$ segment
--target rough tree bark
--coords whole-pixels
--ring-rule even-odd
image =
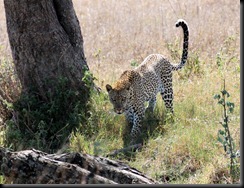
[[[88,68],[84,54],[83,44],[83,40],[78,20],[75,13],[72,2],[71,0],[23,0],[19,1],[13,0],[4,0],[5,12],[6,13],[7,27],[14,63],[22,86],[23,91],[27,92],[37,87],[37,92],[44,100],[48,91],[52,90],[53,86],[52,87],[53,82],[48,82],[51,80],[56,80],[60,77],[67,77],[71,83],[71,86],[80,88],[82,86],[86,89],[82,79],[84,75],[84,68]]]
[[[137,170],[123,163],[101,157],[97,157],[86,154],[75,153],[55,154],[49,154],[36,150],[25,150],[17,152],[11,152],[3,148],[0,148],[0,161],[2,172],[9,183],[20,184],[58,184],[62,183],[77,184],[126,184],[158,184],[158,182],[144,175]]]
[[[41,149],[55,151],[67,138],[70,133],[74,128],[78,127],[80,122],[85,123],[88,110],[88,102],[90,95],[90,90],[94,85],[92,76],[86,72],[88,69],[83,47],[83,39],[79,23],[73,7],[72,0],[23,0],[19,1],[13,0],[4,0],[7,25],[7,29],[15,67],[22,88],[22,92],[18,100],[14,102],[13,109],[13,119],[14,126],[10,127],[8,133],[18,129],[20,130],[22,138],[27,140],[27,146],[29,140],[34,140],[39,136],[38,140],[43,145]],[[8,140],[9,145],[13,139]],[[83,114],[79,118],[77,114]],[[15,148],[18,148],[18,141]]]

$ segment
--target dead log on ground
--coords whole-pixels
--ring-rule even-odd
[[[116,150],[115,150],[107,155],[105,156],[107,157],[111,157],[111,156],[113,157],[119,154],[129,152],[135,152],[137,150],[142,148],[142,144],[140,143],[138,144],[132,145],[125,148],[120,149]]]
[[[54,154],[48,154],[34,149],[30,150],[25,150],[17,152],[13,152],[9,151],[4,148],[0,148],[0,160],[1,172],[7,179],[8,183],[21,184],[92,184],[157,184],[156,181],[144,175],[136,169],[130,167],[124,163],[108,159],[108,158],[93,156],[86,154],[76,153]]]

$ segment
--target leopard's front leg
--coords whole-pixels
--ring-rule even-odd
[[[134,121],[134,112],[132,108],[131,108],[127,110],[126,109],[125,114],[126,120],[130,128],[133,127]]]
[[[130,144],[135,144],[137,140],[141,134],[142,121],[144,117],[145,111],[145,109],[144,104],[140,104],[137,108],[134,109],[134,115],[133,126],[130,134],[131,136],[131,140]]]

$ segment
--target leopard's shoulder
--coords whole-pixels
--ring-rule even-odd
[[[114,88],[116,90],[121,90],[123,89],[131,86],[135,84],[134,83],[140,79],[140,75],[137,71],[133,70],[127,70],[123,72],[120,77],[118,81],[115,83]]]

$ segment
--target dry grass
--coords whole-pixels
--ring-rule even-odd
[[[223,42],[228,36],[236,36],[236,53],[239,54],[240,26],[240,5],[238,1],[232,1],[224,0],[218,1],[214,0],[196,1],[188,1],[142,0],[128,0],[119,2],[115,0],[95,0],[91,1],[87,0],[74,0],[73,2],[81,27],[84,39],[85,52],[88,63],[92,71],[99,80],[99,85],[103,86],[103,82],[110,82],[119,77],[120,73],[126,69],[131,68],[130,63],[134,60],[141,62],[145,57],[151,53],[162,53],[171,60],[170,54],[166,47],[166,43],[173,43],[178,42],[181,49],[182,30],[175,28],[174,24],[178,18],[182,18],[188,21],[190,29],[190,54],[196,51],[201,53],[200,56],[206,63],[211,65]],[[8,57],[11,55],[6,28],[3,0],[0,1],[0,56]]]
[[[139,1],[131,0],[119,2],[115,0],[100,1],[74,1],[76,12],[80,20],[82,30],[84,37],[86,54],[90,67],[98,78],[101,78],[100,82],[117,78],[121,72],[125,69],[131,68],[130,64],[133,59],[140,62],[151,53],[162,53],[170,59],[170,55],[166,47],[166,43],[174,43],[177,39],[181,48],[182,30],[175,28],[174,24],[178,18],[184,18],[188,22],[190,29],[190,54],[195,51],[201,52],[200,57],[210,64],[215,56],[224,40],[229,36],[235,36],[240,34],[240,26],[239,28],[240,18],[239,9],[240,5],[239,2],[227,1],[171,1],[160,0],[148,1],[143,0]],[[93,56],[100,50],[99,59]],[[239,37],[235,40],[239,45]]]
[[[213,98],[214,94],[218,93],[222,88],[223,78],[226,78],[226,89],[231,95],[229,100],[235,103],[235,111],[231,117],[230,130],[238,149],[240,145],[240,5],[239,1],[219,0],[197,0],[193,1],[189,0],[182,1],[178,0],[126,0],[122,1],[112,0],[73,0],[75,8],[81,27],[84,39],[85,52],[90,69],[97,78],[97,84],[104,89],[105,84],[114,82],[124,70],[132,68],[131,62],[135,61],[139,63],[148,55],[152,53],[162,53],[176,64],[179,60],[173,58],[166,44],[173,44],[174,49],[180,52],[182,45],[182,30],[175,27],[174,23],[180,18],[185,19],[188,23],[190,30],[189,58],[193,58],[198,52],[202,75],[192,75],[186,79],[180,79],[185,70],[174,74],[175,107],[176,119],[174,124],[158,125],[165,130],[164,134],[156,133],[154,137],[149,139],[146,148],[136,154],[135,160],[130,161],[129,163],[149,175],[165,183],[191,183],[195,184],[218,183],[227,183],[228,177],[228,159],[224,157],[223,147],[217,141],[217,132],[221,127],[218,122],[221,118],[221,108]],[[11,54],[6,29],[3,0],[0,0],[0,73],[5,82],[13,73],[12,67],[9,74],[5,74],[11,64],[9,59]],[[112,119],[111,116],[103,114],[107,119],[100,120],[103,131],[101,133],[102,147],[107,152],[117,146],[122,146],[122,140],[115,137],[120,134],[119,126],[123,118]],[[77,137],[73,136],[71,146],[72,150],[91,152],[91,148],[99,139],[85,142],[83,136],[79,135]],[[0,76],[0,87],[11,97],[19,90],[13,90],[13,86],[7,81],[5,85]],[[223,65],[218,67],[216,61],[217,53],[222,53]],[[163,106],[160,98],[156,108],[160,113]],[[104,128],[109,123],[114,122],[114,128],[109,127],[110,131]],[[101,104],[97,102],[97,106],[102,110]],[[77,146],[82,142],[84,146]],[[189,69],[188,64],[184,69]]]

